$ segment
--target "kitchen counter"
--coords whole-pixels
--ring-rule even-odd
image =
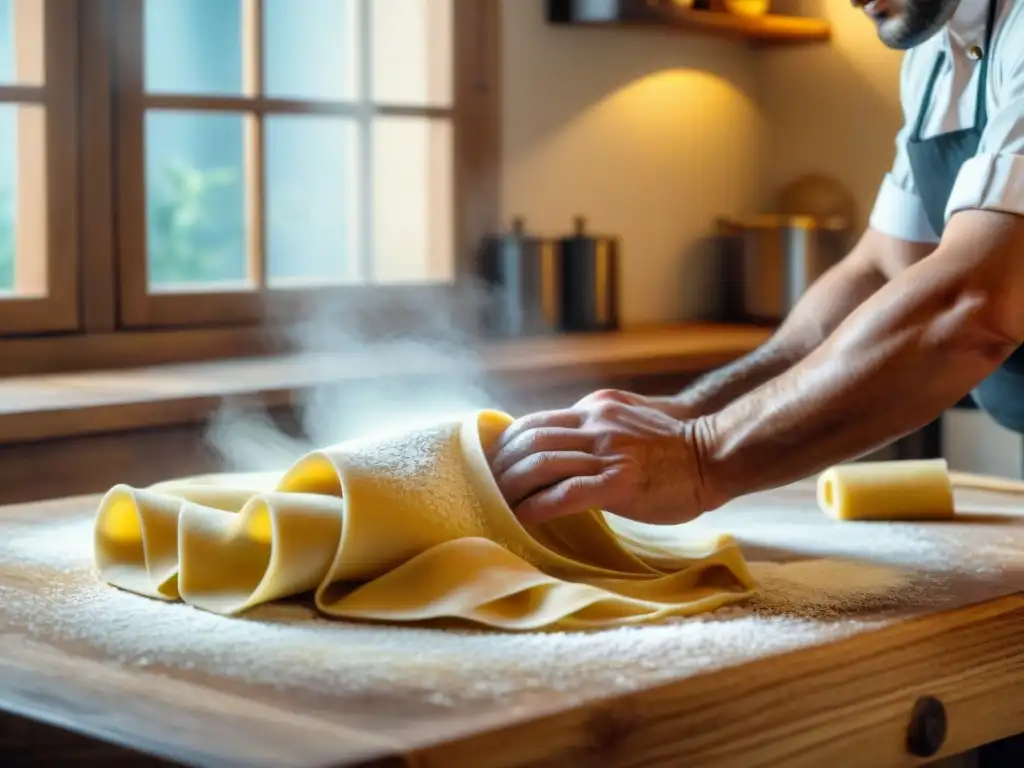
[[[438,352],[408,343],[365,350],[337,348],[332,354],[299,354],[107,371],[0,378],[0,445],[202,422],[211,416],[225,397],[242,395],[257,398],[269,407],[288,405],[298,392],[327,384],[371,382],[400,378],[441,381],[479,376],[499,383],[503,388],[523,392],[606,378],[690,374],[695,376],[751,351],[768,338],[771,331],[753,326],[688,323],[624,331],[489,342],[480,347]]]
[[[947,718],[941,746],[922,737],[924,720],[914,720],[912,748],[939,758],[1024,730],[1024,552],[1024,497],[976,491],[957,492],[958,522],[919,524],[837,523],[816,511],[812,483],[806,482],[732,503],[692,524],[732,531],[742,543],[761,589],[750,603],[698,619],[604,632],[514,635],[317,621],[302,603],[267,606],[244,618],[229,619],[143,598],[97,584],[90,569],[89,525],[98,498],[73,498],[0,508],[0,705],[4,754],[58,763],[72,754],[111,763],[151,754],[172,762],[207,765],[458,766],[732,766],[919,765],[925,760],[907,752],[913,710]]]

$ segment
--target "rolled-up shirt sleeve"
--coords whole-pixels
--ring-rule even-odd
[[[892,237],[913,242],[938,242],[939,238],[930,224],[923,203],[916,186],[906,147],[913,130],[918,105],[912,97],[910,103],[912,110],[904,104],[904,124],[897,134],[895,144],[896,150],[893,165],[882,181],[869,220],[870,226]],[[917,96],[909,81],[911,68],[918,52],[912,51],[905,55],[901,75],[901,91],[905,94],[909,93]]]
[[[928,220],[924,206],[910,175],[909,181],[902,177],[900,164],[909,165],[905,158],[898,158],[893,168],[883,179],[870,218],[870,226],[892,237],[913,242],[937,243],[939,239]]]
[[[1016,62],[1007,64],[998,78],[994,108],[990,109],[989,120],[983,133],[977,154],[963,164],[959,172],[946,211],[947,220],[956,212],[969,209],[982,209],[1024,215],[1024,54]],[[1003,46],[1008,44],[1007,36],[1003,34]]]

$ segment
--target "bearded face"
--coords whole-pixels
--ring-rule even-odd
[[[924,42],[938,32],[950,19],[960,4],[960,0],[852,0],[853,4],[860,7],[875,22],[878,35],[884,44],[893,49],[906,50]]]

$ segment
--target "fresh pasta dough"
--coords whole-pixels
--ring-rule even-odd
[[[817,484],[817,496],[819,507],[824,513],[841,520],[893,520],[950,518],[955,514],[951,479],[945,459],[853,463],[834,466],[820,475]]]
[[[369,440],[350,441],[304,456],[283,474],[217,475],[161,483],[144,489],[116,485],[101,500],[95,522],[95,562],[100,578],[113,586],[154,599],[178,600],[218,614],[236,615],[263,603],[311,592],[318,610],[332,618],[393,622],[457,620],[504,630],[581,629],[638,623],[710,611],[749,598],[756,586],[737,543],[728,534],[696,534],[690,543],[652,546],[610,526],[606,513],[594,510],[524,529],[503,500],[487,462],[486,449],[513,420],[505,413],[483,410],[464,419]]]

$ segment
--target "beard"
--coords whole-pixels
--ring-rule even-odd
[[[881,17],[875,19],[879,38],[888,47],[899,50],[907,50],[924,42],[941,30],[954,14],[961,0],[890,0],[888,12]]]

